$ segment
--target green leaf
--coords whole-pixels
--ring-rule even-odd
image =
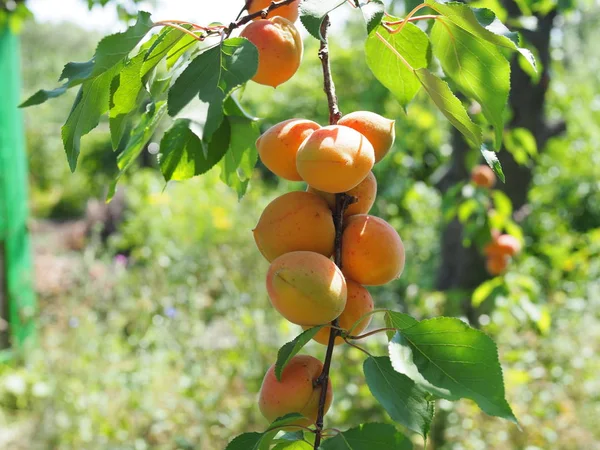
[[[223,119],[223,102],[232,90],[246,82],[255,74],[258,66],[258,52],[255,46],[244,38],[232,38],[226,40],[221,44],[204,51],[193,60],[177,79],[169,91],[168,97],[169,113],[172,117],[180,112],[195,96],[199,95],[200,100],[208,105],[203,135],[206,141],[219,126]]]
[[[506,131],[504,137],[505,148],[512,154],[516,162],[521,165],[525,164],[533,157],[537,156],[537,143],[531,132],[525,128],[515,128]]]
[[[505,57],[494,44],[476,38],[462,29],[450,23],[442,23],[436,20],[431,31],[431,38],[433,46],[433,52],[440,62],[444,71],[465,95],[477,101],[481,106],[483,114],[495,130],[495,148],[501,147],[504,124],[503,114],[507,103],[510,87],[510,65]]]
[[[509,197],[503,192],[499,190],[493,190],[491,194],[494,204],[494,208],[497,214],[503,217],[509,218],[512,214],[513,210],[513,206],[511,201]]]
[[[272,450],[312,450],[314,447],[305,441],[291,441],[289,442],[281,442],[276,445]]]
[[[427,92],[438,108],[459,131],[464,135],[468,142],[476,147],[480,147],[482,143],[482,135],[481,128],[472,121],[461,102],[451,91],[447,83],[423,68],[416,71],[417,77],[419,81]]]
[[[367,33],[370,34],[380,24],[385,12],[385,7],[384,3],[380,0],[372,0],[367,3],[361,3],[360,6],[365,21],[367,26]]]
[[[66,122],[62,128],[61,134],[68,161],[71,171],[75,170],[80,152],[81,138],[95,128],[98,124],[101,116],[109,110],[110,90],[111,82],[113,78],[119,71],[121,67],[117,65],[110,70],[97,77],[86,80],[82,85],[76,99],[71,112]]]
[[[456,2],[440,3],[434,0],[425,0],[424,3],[431,6],[433,9],[449,20],[455,25],[461,28],[475,37],[486,41],[501,47],[516,51],[525,57],[532,67],[535,68],[535,59],[530,51],[520,47],[520,40],[518,34],[510,31],[499,20],[495,20],[495,15],[493,11],[485,8],[471,8],[464,3]]]
[[[366,60],[369,67],[375,76],[385,87],[391,91],[404,108],[417,93],[420,87],[419,81],[413,69],[427,68],[430,50],[430,44],[427,35],[415,25],[407,23],[401,33],[391,34],[380,24],[368,37],[365,46]]]
[[[429,432],[434,413],[434,405],[428,393],[407,376],[395,371],[388,357],[369,357],[364,362],[363,369],[369,389],[373,395],[388,413],[393,420],[405,426],[409,429],[421,435],[425,438]]]
[[[450,400],[457,400],[461,398],[473,399],[485,413],[518,422],[505,398],[503,379],[496,346],[486,334],[469,326],[457,318],[440,317],[435,319],[424,320],[399,332],[389,345],[389,354],[396,371],[409,377],[420,386],[437,396]]]
[[[279,350],[275,366],[275,374],[278,380],[281,381],[281,376],[284,369],[288,362],[324,327],[324,325],[313,327],[306,330],[291,341],[282,346]]]
[[[395,429],[393,425],[378,423],[366,423],[345,431],[330,439],[325,440],[321,446],[321,450],[371,450],[375,449],[380,450],[412,450],[413,446],[411,441]]]
[[[264,433],[252,432],[242,434],[233,439],[227,446],[224,450],[256,450],[263,436]]]
[[[504,281],[502,277],[497,277],[490,280],[485,281],[475,289],[472,296],[471,303],[475,308],[479,307],[482,303],[490,297],[494,291],[504,286]]]
[[[51,90],[45,90],[43,89],[39,90],[18,106],[22,108],[41,104],[50,99],[58,97],[65,93],[69,87],[68,83],[67,83],[55,89]]]
[[[205,173],[221,160],[230,145],[231,128],[228,120],[223,121],[208,144],[202,141],[189,127],[190,121],[186,119],[178,119],[165,134],[160,142],[159,165],[166,181],[187,179]]]
[[[388,310],[385,314],[384,320],[387,328],[394,328],[400,330],[412,326],[419,322],[411,316],[406,314]],[[395,331],[387,331],[386,333],[390,341],[396,333]]]
[[[258,153],[255,143],[260,135],[260,130],[256,121],[245,117],[235,116],[227,116],[231,126],[231,136],[230,149],[219,163],[221,170],[220,179],[237,192],[239,200],[245,194],[248,184],[248,182],[252,175],[258,159]]]
[[[320,28],[325,17],[328,13],[334,10],[346,2],[346,0],[305,0],[300,3],[299,12],[300,10],[300,19],[305,28],[312,36],[321,41],[323,41]]]
[[[149,104],[145,113],[141,116],[140,121],[132,130],[128,138],[126,148],[117,156],[117,166],[121,169],[109,187],[106,201],[110,201],[116,191],[116,185],[121,177],[139,156],[155,133],[158,126],[165,115],[167,109],[165,101]]]
[[[136,23],[124,32],[111,35],[102,39],[98,45],[94,58],[94,67],[91,76],[97,76],[109,70],[125,58],[139,43],[142,39],[153,27],[153,23],[148,12],[140,11],[138,14]]]
[[[487,164],[491,167],[502,182],[505,183],[505,176],[503,172],[501,164],[495,152],[488,150],[485,145],[481,145],[480,150]]]
[[[144,54],[144,62],[141,70],[142,76],[148,73],[159,64],[162,59],[166,58],[169,53],[179,42],[185,36],[192,37],[177,29],[169,28],[165,28],[158,36],[157,38]]]
[[[184,54],[194,51],[199,42],[198,40],[191,36],[186,34],[168,51],[166,61],[168,70],[171,70]]]

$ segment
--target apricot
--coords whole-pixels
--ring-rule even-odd
[[[375,163],[379,162],[389,151],[393,145],[395,140],[395,121],[386,118],[373,112],[363,111],[357,111],[346,115],[339,120],[338,124],[352,128],[364,135],[373,146],[375,155]]]
[[[343,126],[334,125],[321,128],[312,133],[301,145],[297,154],[297,170],[301,177],[313,188],[329,193],[336,193],[345,192],[355,187],[368,175],[374,164],[374,150],[369,141],[361,134],[354,129]]]
[[[344,213],[344,217],[347,217],[358,214],[365,214],[369,212],[375,201],[377,193],[377,179],[371,171],[366,178],[353,188],[345,193],[354,197],[358,200],[349,206]],[[308,186],[307,191],[312,192],[322,197],[327,203],[333,212],[335,209],[335,194],[333,194],[317,190],[311,186]]]
[[[471,179],[474,184],[481,187],[489,188],[493,187],[496,181],[496,177],[493,171],[489,166],[485,165],[478,165],[473,168],[471,175]]]
[[[301,37],[294,24],[285,18],[276,16],[271,19],[262,19],[248,24],[240,34],[240,36],[246,38],[258,48],[258,69],[252,80],[260,84],[276,87],[291,78],[299,68],[303,52],[303,45]]]
[[[260,136],[256,142],[256,146],[260,156],[261,160],[267,168],[280,177],[292,181],[303,181],[298,173],[296,167],[296,157],[299,147],[306,138],[316,130],[320,128],[320,125],[310,120],[296,119],[289,119],[273,126]]]
[[[301,413],[305,418],[297,421],[293,425],[310,426],[316,422],[322,386],[315,386],[315,382],[323,370],[323,364],[316,358],[306,355],[295,355],[288,363],[282,372],[281,381],[277,380],[275,373],[275,364],[269,368],[263,380],[259,395],[259,408],[264,417],[270,422],[289,413]],[[326,393],[325,412],[329,410],[333,397],[331,380],[329,380]]]
[[[521,248],[521,244],[517,238],[511,235],[507,234],[502,234],[496,239],[496,244],[500,250],[505,254],[509,256],[513,256],[520,252]]]
[[[487,258],[486,264],[486,268],[488,272],[492,275],[499,275],[505,271],[508,265],[509,257],[504,255],[494,255]]]
[[[288,5],[280,7],[272,11],[268,14],[266,18],[271,18],[277,16],[283,17],[291,22],[295,22],[298,19],[299,13],[298,9],[300,0],[296,0]],[[252,0],[248,8],[248,13],[252,14],[269,7],[273,0]],[[261,19],[259,18],[253,19],[255,20]]]
[[[349,330],[364,314],[373,311],[374,307],[373,299],[368,290],[359,284],[347,278],[347,299],[346,306],[341,314],[338,318],[338,323],[339,327],[345,330]],[[313,339],[318,342],[324,345],[328,345],[330,332],[330,327],[319,330]],[[367,328],[371,320],[371,315],[360,321],[352,331],[352,335],[358,335]],[[335,341],[335,345],[339,345],[345,342],[341,337],[336,337]]]
[[[331,322],[343,312],[347,298],[347,287],[345,279],[341,271],[331,260],[320,254],[306,251],[297,251],[284,254],[273,261],[268,270],[266,283],[268,294],[272,304],[281,315],[291,322],[299,325],[312,326],[320,325]]]
[[[299,191],[287,193],[273,200],[264,210],[253,233],[255,241],[260,252],[269,262],[286,253],[301,250],[315,252],[328,257],[332,255],[334,249],[335,229],[332,214],[325,200],[313,193]]]
[[[403,270],[405,262],[405,252],[402,240],[394,228],[385,221],[377,217],[368,215],[356,215],[348,218],[347,223],[342,235],[342,271],[347,278],[364,285],[383,285],[399,277]]]

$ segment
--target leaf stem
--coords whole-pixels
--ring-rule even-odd
[[[274,10],[283,6],[288,5],[292,3],[297,0],[283,0],[277,1],[273,0],[268,7],[251,14],[249,14],[239,19],[240,13],[237,19],[233,22],[226,28],[225,37],[228,38],[235,29],[240,27],[256,18],[266,18],[269,13]],[[244,7],[244,10],[250,6],[251,1],[247,1]]]
[[[364,334],[356,336],[351,336],[353,335],[346,336],[346,339],[354,340],[358,340],[363,339],[376,334],[387,331],[396,331],[396,328],[380,328]]]
[[[204,40],[206,36],[198,35],[182,26],[168,21],[162,21],[158,22],[154,22],[153,27],[161,26],[166,27],[170,27],[178,30],[193,37],[195,39],[201,42],[204,41]],[[186,22],[181,22],[184,23],[188,23]]]
[[[373,357],[373,355],[363,348],[357,345],[352,343],[346,339],[345,338],[345,342],[352,347],[356,348],[366,354],[367,356],[372,357]]]
[[[378,308],[380,309],[375,309],[362,315],[347,331],[347,334],[350,335],[358,325],[360,323],[366,318],[372,315],[376,314],[380,312],[387,312],[390,310],[383,308]]]

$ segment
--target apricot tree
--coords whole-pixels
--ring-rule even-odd
[[[331,71],[328,43],[329,13],[346,3],[364,16],[366,27],[365,53],[368,64],[376,77],[405,108],[421,87],[441,112],[489,164],[476,170],[472,179],[482,196],[488,195],[495,173],[503,182],[505,178],[495,153],[502,143],[505,107],[510,88],[508,56],[515,52],[535,68],[531,53],[520,47],[519,35],[508,30],[489,9],[476,9],[462,3],[443,3],[427,0],[401,19],[387,14],[381,0],[248,0],[234,22],[201,25],[182,20],[152,21],[148,13],[139,12],[136,23],[123,32],[103,38],[89,62],[66,64],[60,79],[64,84],[53,90],[36,92],[23,106],[36,105],[78,86],[80,91],[61,133],[71,170],[75,170],[83,136],[95,128],[106,113],[120,172],[110,189],[109,200],[121,175],[130,168],[167,115],[175,119],[160,141],[158,164],[166,181],[188,179],[219,166],[222,180],[243,196],[259,155],[267,169],[287,180],[307,182],[307,191],[291,192],[273,200],[263,212],[253,234],[259,250],[270,263],[265,282],[271,305],[287,320],[305,329],[281,348],[260,389],[258,407],[269,423],[264,432],[245,433],[231,440],[227,450],[312,448],[325,450],[378,448],[411,449],[411,440],[389,424],[358,424],[346,431],[325,427],[324,418],[332,402],[335,387],[330,372],[335,345],[347,343],[366,353],[363,370],[369,390],[394,421],[426,439],[433,419],[435,399],[471,399],[487,414],[517,422],[505,396],[502,372],[495,343],[486,335],[451,316],[419,320],[401,312],[375,308],[376,303],[365,286],[388,284],[402,275],[406,255],[400,234],[386,221],[368,214],[378,190],[372,168],[394,147],[395,121],[365,110],[341,114]],[[238,90],[251,81],[275,87],[291,79],[301,63],[304,47],[294,21],[299,17],[306,30],[319,41],[323,80],[330,119],[324,126],[306,118],[290,118],[260,134],[255,118],[244,110]],[[507,257],[519,248],[509,237],[497,236],[486,249],[490,256],[490,271],[501,271]],[[358,342],[378,333],[386,333],[389,341],[385,356],[373,356]],[[324,361],[299,353],[311,339],[327,346]],[[450,86],[481,105],[481,114],[472,118]],[[381,314],[385,325],[365,333],[372,317]],[[190,114],[190,104],[203,104],[201,116]],[[145,37],[156,27],[160,31]]]

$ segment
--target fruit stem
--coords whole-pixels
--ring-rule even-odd
[[[236,19],[236,21],[230,23],[225,32],[224,37],[228,38],[235,29],[240,27],[251,21],[256,18],[266,18],[269,13],[274,10],[281,7],[292,3],[297,0],[287,0],[275,1],[273,0],[268,7],[251,14],[249,14],[241,18]],[[248,8],[251,2],[245,2],[244,10]]]
[[[329,339],[322,371],[315,384],[321,386],[315,434],[314,450],[318,450],[323,436],[323,428],[330,369],[335,345],[335,339],[340,335],[339,324],[336,318],[331,324]],[[322,23],[320,30],[322,38],[318,55],[321,61],[324,79],[324,90],[327,96],[329,111],[329,119],[330,125],[335,125],[342,116],[338,106],[334,83],[332,79],[327,38],[327,32],[330,22],[326,14]],[[344,213],[348,206],[357,200],[355,198],[344,193],[340,193],[335,196],[336,202],[333,217],[335,229],[334,252],[334,262],[341,270],[342,264],[341,257],[342,237]]]

